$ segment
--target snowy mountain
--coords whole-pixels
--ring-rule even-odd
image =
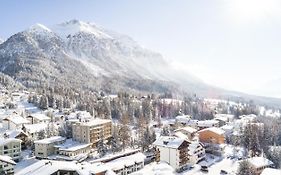
[[[1,37],[0,39],[0,43],[1,45],[4,41]]]
[[[193,75],[174,69],[160,54],[144,48],[128,36],[117,33],[103,28],[92,23],[88,23],[76,20],[73,20],[63,23],[47,27],[41,24],[36,24],[27,29],[12,36],[0,45],[0,71],[5,74],[10,76],[18,82],[29,88],[52,87],[58,86],[63,87],[69,87],[77,89],[102,90],[108,92],[126,91],[149,92],[197,93],[203,96],[214,97],[223,97],[227,98],[230,96],[237,98],[245,97],[262,101],[265,98],[256,97],[241,93],[227,91],[213,86],[207,85]],[[274,99],[274,103],[280,103],[279,99]],[[272,101],[272,99],[265,99],[268,101]]]
[[[176,71],[166,62],[160,54],[153,52],[138,45],[134,40],[127,36],[110,31],[91,23],[87,23],[76,20],[71,21],[56,25],[50,27],[52,31],[62,38],[66,44],[66,49],[69,56],[78,60],[85,64],[90,69],[91,69],[95,76],[103,75],[109,77],[118,75],[119,76],[131,78],[142,78],[154,80],[174,81],[178,83],[182,82],[179,76],[175,76]],[[185,75],[190,81],[200,81],[194,77]]]
[[[53,26],[49,28],[41,24],[36,24],[27,29],[12,36],[0,46],[0,70],[4,73],[9,75],[28,87],[49,86],[54,83],[72,87],[73,84],[79,88],[116,90],[121,89],[132,89],[148,91],[165,91],[176,88],[175,84],[170,82],[164,71],[169,71],[169,66],[162,57],[161,55],[140,47],[138,44],[128,37],[112,32],[107,31],[90,23],[74,20]]]
[[[78,61],[70,58],[65,52],[65,45],[61,38],[47,28],[39,24],[37,24],[22,32],[20,32],[12,36],[2,44],[0,46],[0,71],[10,76],[24,85],[33,88],[58,84],[64,86],[75,86],[76,84],[82,87],[92,86],[94,79],[93,81],[84,65]]]

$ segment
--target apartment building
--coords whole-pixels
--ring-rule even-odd
[[[87,143],[82,143],[75,141],[71,140],[73,139],[68,139],[62,144],[56,145],[54,146],[56,150],[55,152],[58,154],[57,157],[58,159],[71,160],[81,160],[87,157],[88,155],[91,151],[91,144]]]
[[[0,155],[9,156],[15,161],[18,162],[21,158],[21,143],[22,141],[18,139],[10,138],[1,138],[0,141]]]
[[[66,139],[66,138],[59,136],[55,136],[53,137],[52,137],[40,140],[34,141],[35,147],[35,156],[38,158],[46,158],[51,155],[54,154],[56,150],[54,146],[57,145],[62,144]]]
[[[112,124],[111,120],[101,119],[95,119],[88,122],[79,122],[75,123],[72,125],[73,139],[74,141],[78,141],[84,143],[91,143],[93,148],[95,148],[99,140],[103,137],[104,140],[106,140],[112,136]]]
[[[188,148],[189,152],[188,150],[189,161],[191,164],[195,164],[201,160],[205,158],[205,148],[204,148],[202,143],[199,142],[199,138],[197,134],[192,132],[194,134],[190,134],[190,132],[183,132],[187,129],[186,128],[183,130],[178,130],[174,135],[174,136],[185,140],[189,142]]]
[[[157,152],[156,156],[156,160],[158,161],[162,161],[167,162],[167,163],[178,171],[182,170],[190,164],[190,158],[188,152],[188,148],[190,143],[186,140],[180,138],[169,136],[162,136],[156,140],[153,144],[156,148],[156,152]]]
[[[12,159],[12,158],[8,156],[4,156],[0,155],[0,174],[3,174],[10,175],[14,174],[14,167],[16,164]]]

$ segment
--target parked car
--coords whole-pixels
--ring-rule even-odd
[[[206,172],[208,172],[208,167],[206,166],[201,166],[201,171]]]

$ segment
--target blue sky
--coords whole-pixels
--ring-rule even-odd
[[[281,73],[280,69],[281,61],[281,2],[277,0],[166,0],[143,0],[139,1],[133,0],[81,0],[77,1],[67,0],[12,0],[6,1],[2,0],[0,7],[0,27],[0,37],[5,38],[36,23],[40,23],[47,26],[73,19],[77,19],[96,23],[106,28],[131,36],[143,46],[162,53],[175,67],[191,72],[208,83],[234,90],[242,91],[254,94],[269,95],[275,95],[263,92],[262,87],[266,86],[267,82],[271,83],[281,78]]]

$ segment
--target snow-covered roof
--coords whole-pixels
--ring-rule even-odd
[[[5,145],[11,142],[20,142],[18,143],[23,142],[19,139],[11,138],[0,138],[0,143],[1,147],[3,145]]]
[[[40,174],[41,175],[49,175],[54,173],[60,170],[75,171],[80,175],[98,174],[99,173],[106,172],[110,171],[110,167],[105,166],[107,165],[99,164],[91,164],[86,162],[78,163],[74,161],[59,161],[41,160],[27,167],[16,173],[16,175],[36,175]]]
[[[207,128],[199,131],[199,133],[203,132],[208,131],[215,133],[219,135],[222,135],[226,132],[222,129],[217,127],[210,127],[212,128]]]
[[[12,122],[17,125],[23,124],[27,124],[30,123],[28,120],[20,116],[11,116],[7,118],[6,119]]]
[[[79,119],[77,118],[84,119],[89,119],[93,118],[91,114],[89,112],[85,111],[76,111],[71,113],[66,117],[69,119]]]
[[[8,131],[4,133],[10,138],[15,138],[22,133],[26,135],[27,137],[27,134],[22,130],[10,130],[12,131]]]
[[[187,139],[188,137],[188,136],[184,134],[180,131],[178,131],[174,133],[175,136],[182,139]]]
[[[102,119],[96,118],[88,122],[82,123],[81,124],[81,125],[90,126],[100,125],[104,124],[109,123],[112,121],[107,119]]]
[[[13,159],[9,156],[0,155],[0,161],[5,162],[9,164],[16,165],[16,163],[12,160]]]
[[[154,162],[146,166],[141,170],[135,173],[132,174],[137,175],[175,175],[176,173],[173,167],[166,162],[162,161],[158,162],[159,163]]]
[[[45,123],[39,123],[35,124],[27,124],[23,126],[25,127],[27,132],[31,133],[31,134],[40,132],[40,131],[44,130],[49,126]]]
[[[197,130],[191,127],[187,126],[186,127],[180,128],[175,131],[184,131],[189,133],[193,133],[197,132]]]
[[[234,126],[230,125],[225,125],[220,128],[226,131],[227,130],[233,130],[234,128]]]
[[[262,171],[261,175],[281,175],[281,169],[266,168]]]
[[[214,116],[214,118],[218,118],[223,120],[226,119],[233,119],[234,117],[234,115],[230,114],[217,114]]]
[[[190,122],[191,121],[191,117],[188,115],[179,115],[181,116],[177,116],[176,119],[177,122],[186,123],[186,124]]]
[[[203,121],[198,121],[198,126],[201,127],[210,127],[214,125],[219,124],[219,121],[215,120],[205,120]]]
[[[255,167],[256,168],[267,166],[273,165],[273,162],[263,157],[253,157],[248,159],[249,163]]]
[[[185,140],[181,138],[170,136],[162,136],[158,138],[153,144],[154,145],[164,147],[177,149]]]
[[[57,142],[64,141],[66,138],[59,136],[54,136],[52,137],[40,140],[34,141],[34,143],[39,144],[48,144]]]
[[[47,121],[51,119],[47,116],[43,114],[37,113],[33,113],[35,114],[31,114],[30,116],[40,121]]]
[[[248,115],[243,115],[239,116],[240,119],[248,121],[251,121],[257,118],[258,117],[254,114],[250,114]]]
[[[55,147],[59,148],[59,150],[64,151],[70,151],[68,152],[76,151],[82,149],[83,149],[90,146],[91,144],[77,142],[72,140],[73,139],[67,139],[64,143],[59,145],[55,145]]]
[[[142,153],[138,152],[138,153],[132,155],[119,158],[114,160],[107,163],[106,164],[107,166],[112,168],[112,170],[117,170],[122,169],[126,166],[130,166],[135,164],[136,163],[144,162],[144,160],[146,156]]]

